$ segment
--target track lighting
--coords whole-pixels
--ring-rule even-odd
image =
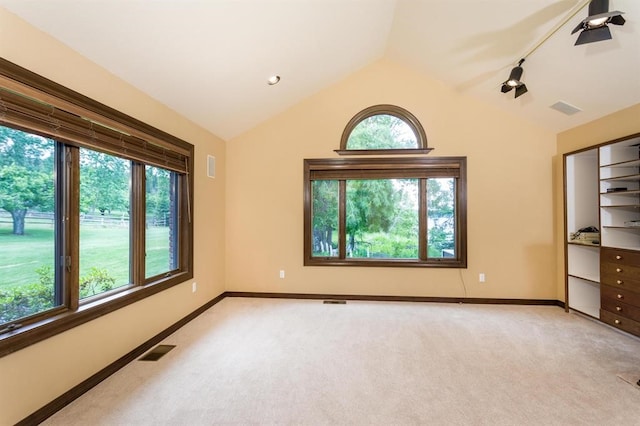
[[[506,93],[510,91],[515,88],[515,98],[517,98],[528,91],[525,84],[521,80],[523,72],[522,64],[525,60],[523,57],[518,63],[518,65],[511,70],[508,80],[502,83],[501,92]]]
[[[616,11],[609,12],[609,0],[592,0],[589,5],[589,16],[582,21],[572,32],[571,35],[583,29],[574,45],[578,45],[606,40],[613,38],[607,24],[610,23],[616,25],[624,25],[625,19],[621,16],[624,12]]]

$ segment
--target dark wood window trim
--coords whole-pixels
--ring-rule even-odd
[[[138,188],[132,188],[133,194],[144,194],[144,164],[165,168],[179,173],[178,183],[179,239],[179,267],[160,276],[145,278],[140,266],[144,264],[144,204],[138,198],[131,202],[133,234],[131,248],[134,252],[132,263],[132,284],[123,290],[104,294],[99,298],[78,302],[77,261],[64,274],[65,283],[61,306],[0,327],[0,357],[11,353],[129,305],[193,278],[193,218],[194,192],[193,171],[194,145],[184,141],[1,58],[0,59],[0,124],[41,135],[61,142],[61,157],[67,156],[71,163],[77,163],[78,147],[85,147],[132,160]],[[61,186],[66,194],[63,201],[73,210],[78,203],[79,176],[77,167],[70,167],[61,174]],[[65,224],[65,249],[68,256],[78,258],[78,215],[73,213]],[[56,133],[56,127],[47,122],[54,115],[60,132]],[[88,131],[93,137],[86,137]]]
[[[340,145],[340,149],[334,151],[340,155],[390,155],[427,154],[434,149],[427,146],[427,137],[424,129],[417,118],[410,112],[402,107],[386,104],[382,104],[366,108],[355,115],[347,124],[341,137]],[[348,149],[347,144],[349,137],[356,126],[366,119],[376,115],[391,115],[405,122],[412,130],[416,137],[418,147],[409,149]]]
[[[373,149],[369,150],[349,149],[344,149],[334,150],[337,154],[342,156],[351,155],[381,155],[379,156],[388,155],[408,155],[412,154],[421,155],[429,154],[434,148],[426,148],[424,149]]]
[[[432,158],[416,157],[388,158],[305,159],[303,167],[304,185],[303,197],[304,201],[304,266],[353,266],[467,268],[467,214],[466,157],[436,157]],[[421,244],[419,259],[377,259],[347,258],[345,251],[345,228],[344,224],[345,210],[344,187],[346,180],[368,178],[420,178],[421,191],[425,190],[424,179],[432,177],[454,177],[456,181],[456,258],[427,258],[425,246]],[[338,257],[324,257],[312,256],[312,181],[321,180],[338,180],[340,184],[339,217],[340,216]],[[422,197],[419,220],[420,238],[426,237],[426,199]]]

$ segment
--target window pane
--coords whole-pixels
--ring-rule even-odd
[[[131,166],[129,161],[113,156],[86,149],[80,149],[80,299],[100,294],[113,289],[128,285],[130,281],[130,227],[129,218]]]
[[[418,144],[416,136],[410,126],[404,121],[392,115],[384,114],[377,114],[363,120],[352,130],[347,141],[347,149],[397,149],[418,148]]]
[[[339,254],[338,245],[339,237],[338,233],[339,203],[339,182],[334,180],[319,180],[312,182],[312,256],[325,257],[337,257]]]
[[[55,142],[36,135],[0,126],[0,324],[9,322],[44,311],[59,305],[61,300],[60,291],[55,282],[56,209],[55,204]]]
[[[145,275],[149,278],[178,268],[178,224],[177,191],[177,173],[156,167],[146,166],[146,210]]]
[[[419,224],[418,179],[372,179],[370,180],[347,180],[346,185],[346,214],[347,258],[376,258],[417,259],[419,254],[418,232]]]
[[[433,258],[453,258],[457,257],[455,243],[455,178],[435,178],[427,180],[427,237],[428,257]]]

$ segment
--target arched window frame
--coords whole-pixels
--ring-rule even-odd
[[[467,220],[466,157],[423,157],[433,149],[427,147],[426,133],[415,116],[402,108],[391,105],[375,105],[361,111],[352,118],[345,128],[340,143],[341,149],[334,151],[340,155],[375,155],[379,158],[358,158],[304,159],[304,219],[304,266],[408,267],[447,268],[467,268]],[[352,237],[357,233],[347,231],[347,220],[349,213],[349,187],[354,181],[369,180],[398,180],[414,180],[418,191],[417,207],[414,212],[417,216],[416,251],[412,253],[396,254],[385,251],[370,253],[358,252]],[[391,115],[408,124],[416,136],[418,148],[376,149],[347,149],[347,142],[352,131],[364,120],[374,115]],[[432,228],[429,216],[429,179],[452,179],[453,229],[452,237],[453,249],[438,247],[438,241],[431,241]],[[331,182],[328,199],[331,220],[318,228],[314,225],[315,204],[314,185],[322,181]],[[325,236],[318,250],[316,231]],[[365,246],[371,242],[362,240],[356,242]],[[369,197],[366,191],[358,196]]]
[[[428,148],[426,134],[418,119],[411,113],[402,107],[388,104],[381,104],[366,108],[355,115],[347,124],[343,132],[340,143],[340,149],[334,151],[340,155],[390,155],[423,154],[427,154],[433,150],[433,148]],[[405,122],[411,129],[416,137],[418,148],[378,149],[347,149],[347,142],[353,130],[363,121],[368,118],[377,115],[391,115]]]

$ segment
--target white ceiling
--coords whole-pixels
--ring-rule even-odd
[[[569,32],[588,14],[585,0],[171,0],[0,0],[0,5],[161,102],[226,140],[238,135],[383,56],[416,68],[460,92],[512,112],[557,133],[640,102],[640,0],[610,0],[610,10],[625,11],[626,25],[611,27],[613,40],[573,47],[577,35]],[[530,92],[516,99],[500,92],[500,87],[519,58],[528,54],[522,77]],[[584,111],[569,117],[548,107],[561,99]],[[282,75],[281,83],[270,87],[265,80],[273,74]],[[540,45],[550,32],[559,29]]]

